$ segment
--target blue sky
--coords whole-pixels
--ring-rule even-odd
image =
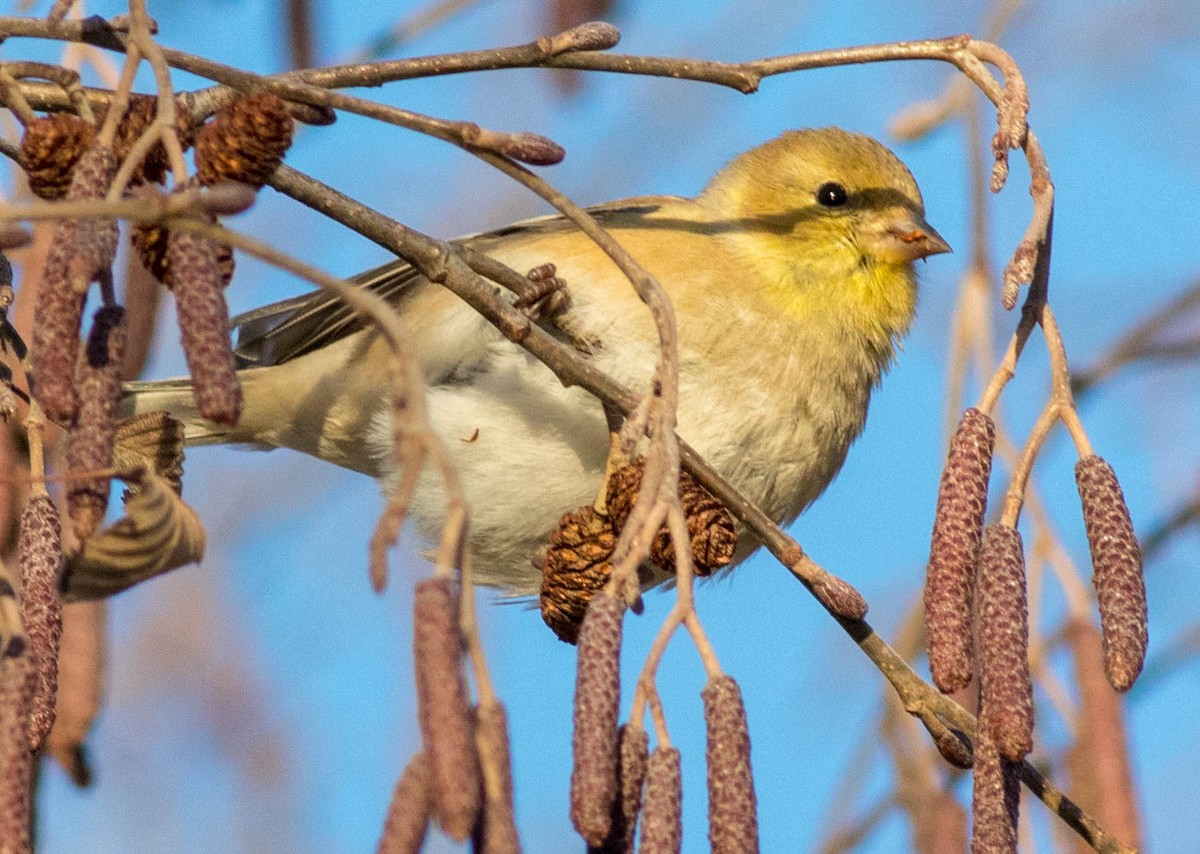
[[[189,454],[185,490],[209,528],[206,562],[142,586],[113,602],[109,699],[92,741],[98,784],[86,793],[72,790],[55,768],[45,775],[42,803],[45,852],[373,851],[393,782],[417,742],[411,684],[409,585],[427,572],[411,533],[394,552],[392,586],[378,598],[365,579],[366,543],[381,503],[370,480],[294,454],[202,449]],[[1200,124],[1200,24],[1179,3],[1027,3],[1004,41],[1029,75],[1032,126],[1042,140],[1058,190],[1052,295],[1073,363],[1088,365],[1131,320],[1185,288],[1200,272],[1200,168],[1194,155]],[[767,80],[753,97],[695,83],[595,75],[575,99],[560,98],[545,72],[514,71],[399,84],[369,95],[421,111],[498,128],[541,132],[566,146],[567,160],[543,174],[582,203],[653,192],[693,194],[728,157],[791,127],[836,124],[886,138],[889,119],[907,103],[939,95],[953,71],[942,64],[900,63],[810,72]],[[889,789],[893,771],[878,749],[861,765],[866,791],[854,804],[834,803],[835,792],[862,741],[875,741],[883,679],[786,572],[761,555],[698,594],[699,610],[726,670],[739,681],[748,706],[764,851],[811,850],[835,816],[848,819]],[[918,598],[944,444],[947,327],[968,244],[966,168],[961,131],[953,127],[915,144],[894,146],[922,185],[930,220],[959,252],[926,263],[920,316],[900,360],[874,401],[867,429],[838,480],[793,530],[810,555],[863,590],[876,628],[889,638]],[[978,32],[983,2],[896,5],[879,0],[762,4],[626,1],[617,7],[623,51],[732,60],[841,45]],[[418,228],[446,238],[545,212],[540,202],[453,147],[344,116],[332,128],[303,130],[287,162]],[[500,604],[482,609],[482,627],[494,679],[511,717],[519,822],[527,852],[580,850],[566,807],[574,654],[522,606]],[[1197,487],[1197,371],[1192,366],[1127,370],[1081,405],[1096,450],[1117,467],[1138,529],[1148,528]],[[1196,670],[1192,665],[1131,694],[1126,710],[1149,850],[1182,851],[1193,837],[1183,821],[1197,770]],[[275,2],[151,3],[163,43],[263,72],[280,69]],[[661,686],[673,737],[684,756],[686,852],[706,851],[701,668],[681,636],[663,663]],[[266,191],[260,206],[232,223],[334,273],[348,275],[385,259],[381,250]],[[542,32],[540,5],[489,0],[412,45],[411,53],[431,53],[526,41]],[[1194,531],[1150,565],[1151,658],[1195,623]],[[1038,468],[1037,481],[1076,562],[1088,566],[1067,441],[1056,434]],[[318,4],[322,58],[342,59],[412,4]],[[1049,377],[1036,337],[1003,404],[1012,430],[1020,437],[1043,404]],[[992,250],[998,265],[1015,244],[1030,212],[1019,158],[1008,187],[993,203]],[[235,311],[303,290],[304,284],[245,260],[228,295]],[[631,678],[672,598],[655,592],[642,616],[626,620],[625,673]],[[168,311],[148,376],[172,376],[183,369]],[[896,812],[860,850],[885,853],[908,848],[909,826]],[[1063,726],[1043,702],[1039,738],[1051,748],[1063,744]],[[1053,582],[1046,582],[1044,628],[1054,627],[1063,606]],[[1039,839],[1046,840],[1045,809],[1026,799]],[[1006,341],[1016,318],[1003,316],[995,334]],[[435,833],[429,851],[461,850]],[[95,3],[89,13],[115,14],[116,4]],[[12,40],[6,56],[25,56]]]

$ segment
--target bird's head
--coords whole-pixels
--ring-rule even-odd
[[[730,235],[745,263],[752,264],[779,288],[783,309],[810,316],[823,308],[893,338],[907,328],[915,309],[916,281],[912,263],[927,256],[950,251],[949,245],[925,220],[923,199],[910,171],[886,147],[867,136],[834,128],[790,131],[738,157],[714,177],[699,199],[711,209],[716,229]]]

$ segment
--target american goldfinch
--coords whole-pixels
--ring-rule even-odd
[[[666,196],[629,198],[594,208],[591,213],[661,282],[677,310],[681,369],[678,432],[743,493],[780,524],[791,521],[830,484],[864,425],[870,396],[913,318],[917,294],[914,261],[950,248],[925,220],[921,192],[907,168],[883,145],[864,135],[826,128],[788,132],[731,160],[694,199]],[[519,593],[535,592],[541,579],[531,559],[561,514],[594,501],[603,476],[610,441],[601,406],[588,392],[562,386],[547,368],[499,333],[453,294],[423,279],[404,263],[394,262],[359,276],[360,285],[386,295],[401,315],[428,385],[428,414],[458,467],[470,511],[469,549],[475,579]],[[245,402],[240,424],[229,429],[200,419],[185,381],[132,384],[126,413],[167,409],[186,424],[190,443],[241,443],[295,449],[388,482],[392,479],[385,344],[338,303],[318,293],[263,308],[235,320]],[[592,241],[559,216],[533,220],[459,241],[522,272],[552,262],[569,289],[570,307],[544,322],[571,341],[586,342],[586,358],[631,389],[646,389],[659,349],[649,314],[626,279]],[[411,512],[427,535],[437,533],[444,502],[437,476],[426,472]]]

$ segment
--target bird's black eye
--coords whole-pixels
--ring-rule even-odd
[[[841,184],[834,182],[828,182],[821,185],[818,189],[816,195],[816,199],[821,206],[832,207],[837,207],[846,203],[847,199],[847,193],[845,189]]]

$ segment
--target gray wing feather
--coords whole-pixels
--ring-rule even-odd
[[[317,291],[271,304],[236,316],[230,322],[236,335],[235,352],[239,367],[261,367],[282,364],[328,345],[364,328],[366,324],[362,317],[329,292]],[[424,279],[412,266],[402,261],[394,261],[352,277],[350,282],[377,294],[392,304],[397,304],[414,283]],[[515,236],[560,231],[575,227],[561,216],[550,216],[524,221],[489,233],[461,238],[451,243],[470,246],[484,253],[498,242]],[[616,215],[646,215],[658,209],[660,199],[644,198],[611,203],[588,210],[602,222]]]

